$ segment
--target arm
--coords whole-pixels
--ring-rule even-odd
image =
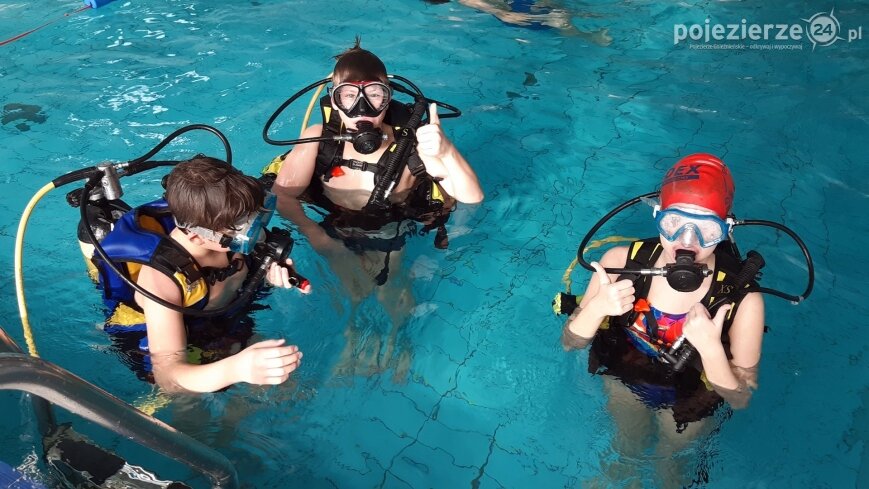
[[[441,179],[439,182],[446,192],[460,202],[470,204],[476,204],[483,200],[484,194],[480,186],[477,176],[471,167],[454,145],[446,136],[441,129],[436,105],[431,103],[429,123],[417,129],[417,151],[425,166],[426,170],[431,176]]]
[[[261,384],[279,384],[286,380],[291,372],[299,366],[302,355],[295,346],[282,346],[285,340],[269,340],[257,343],[228,358],[206,365],[194,365],[187,363],[187,339],[182,314],[167,308],[137,294],[137,301],[141,304],[145,314],[149,347],[156,383],[166,390],[173,392],[210,392],[218,390],[238,382]],[[175,305],[181,305],[182,299],[178,285],[169,277],[149,267],[143,267],[138,278],[139,284],[159,297]]]
[[[319,143],[313,142],[298,145],[288,154],[283,163],[280,171],[272,188],[277,197],[277,210],[284,217],[296,224],[300,232],[306,236],[313,247],[320,249],[323,243],[328,243],[331,239],[320,226],[306,215],[298,197],[309,187],[314,172]],[[307,128],[302,134],[303,138],[320,136],[322,132],[322,125],[314,125]]]
[[[592,266],[597,270],[590,280],[585,293],[578,307],[570,316],[564,326],[562,334],[562,343],[565,349],[584,348],[593,338],[603,321],[609,316],[621,315],[631,309],[635,300],[633,282],[627,279],[615,282],[616,276],[606,274],[603,268],[621,267],[625,262],[628,251],[626,247],[617,247],[609,250],[602,257],[600,263],[593,262]]]
[[[749,293],[741,302],[729,332],[732,360],[728,359],[720,340],[723,322],[731,307],[725,305],[717,311],[715,318],[710,320],[708,311],[700,304],[695,305],[690,312],[684,330],[686,339],[696,348],[701,357],[704,371],[707,379],[716,391],[720,395],[735,409],[741,409],[747,406],[751,396],[751,390],[757,388],[757,369],[760,359],[764,321],[764,305],[760,293]]]

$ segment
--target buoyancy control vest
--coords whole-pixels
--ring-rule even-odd
[[[207,278],[192,256],[180,245],[169,237],[169,233],[176,227],[166,201],[162,199],[133,209],[126,213],[114,224],[114,228],[100,243],[108,256],[130,280],[136,281],[143,265],[147,265],[174,279],[182,295],[182,306],[203,309],[208,302],[209,286]],[[104,303],[112,315],[108,325],[144,327],[144,317],[134,298],[135,291],[113,270],[96,255],[92,260],[98,271],[99,284],[102,290]]]
[[[721,305],[732,303],[733,305],[726,315],[722,330],[721,340],[727,354],[730,358],[728,333],[736,314],[740,303],[745,294],[744,290],[737,290],[736,278],[741,269],[742,265],[734,246],[729,240],[719,244],[714,251],[715,265],[710,286],[700,303],[709,309],[709,313],[714,316]],[[621,329],[630,327],[637,319],[638,314],[646,314],[646,325],[657,321],[648,306],[647,299],[653,277],[648,275],[640,275],[634,280],[635,296],[635,307],[624,315],[611,318],[609,324],[609,331],[603,332],[601,341],[616,341],[620,343],[627,333]],[[653,267],[663,250],[659,238],[655,237],[631,243],[628,249],[628,255],[624,269],[647,269]],[[751,281],[742,288],[758,287],[756,281]],[[696,361],[692,364],[696,369],[701,370],[700,362]],[[660,344],[664,348],[670,345]],[[718,300],[726,297],[726,301]]]
[[[405,200],[391,205],[383,211],[375,213],[346,209],[336,205],[323,194],[323,182],[341,175],[337,168],[346,167],[374,173],[375,184],[381,177],[389,150],[375,163],[343,158],[345,140],[320,141],[311,183],[299,199],[322,208],[328,212],[341,215],[341,225],[368,230],[378,230],[388,223],[409,219],[422,223],[421,235],[436,229],[435,247],[441,249],[448,248],[448,239],[445,225],[457,201],[446,193],[435,178],[426,173],[422,160],[413,148],[403,165],[408,167],[416,179]],[[323,118],[323,135],[339,135],[342,131],[342,121],[337,111],[332,108],[330,98],[326,95],[320,99],[321,114]],[[385,115],[384,123],[391,126],[398,132],[410,117],[411,107],[392,99]],[[283,154],[272,161],[262,172],[277,174],[287,154]],[[396,172],[395,183],[402,177],[403,167]]]

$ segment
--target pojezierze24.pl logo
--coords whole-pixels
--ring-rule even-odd
[[[707,18],[703,24],[675,24],[673,34],[674,46],[687,41],[692,49],[755,49],[802,50],[804,38],[811,42],[813,52],[817,46],[827,47],[838,41],[854,42],[862,39],[862,26],[847,29],[843,29],[833,10],[828,13],[820,12],[806,19],[801,19],[803,23],[759,24],[747,22],[744,18],[738,23],[723,24],[713,23]]]

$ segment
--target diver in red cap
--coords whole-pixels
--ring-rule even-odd
[[[605,375],[607,390],[617,409],[611,411],[619,426],[622,455],[631,456],[631,446],[640,458],[645,447],[635,441],[659,433],[657,450],[669,454],[661,458],[662,463],[672,463],[675,453],[703,429],[703,421],[726,400],[734,409],[745,408],[756,385],[764,325],[764,304],[760,292],[738,293],[748,285],[739,282],[742,263],[729,239],[734,220],[728,217],[733,202],[734,184],[727,166],[714,155],[699,153],[682,158],[665,174],[660,191],[660,203],[653,212],[660,236],[607,250],[598,263],[590,263],[596,271],[582,299],[562,329],[564,348],[583,348],[590,343],[589,371]],[[690,343],[698,354],[693,359],[677,351],[680,344]],[[674,368],[679,356],[690,365],[686,368]],[[618,272],[636,272],[622,275],[604,271],[622,267]],[[751,284],[761,263],[748,278]]]

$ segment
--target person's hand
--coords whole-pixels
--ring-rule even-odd
[[[726,316],[732,306],[731,304],[725,305],[718,309],[713,319],[707,309],[702,304],[697,303],[688,311],[683,327],[683,334],[685,338],[702,356],[711,349],[721,347],[721,334]]]
[[[599,288],[597,292],[590,300],[586,307],[592,307],[600,316],[619,316],[631,310],[635,301],[635,289],[631,280],[625,279],[612,283],[608,275],[602,266],[596,262],[592,262],[591,266],[595,269],[595,273],[599,281]]]
[[[282,383],[287,380],[289,376],[300,364],[303,355],[296,345],[284,346],[285,339],[273,339],[258,342],[246,348],[234,356],[235,362],[235,372],[239,377],[239,381],[261,385],[274,385]]]
[[[283,264],[276,263],[272,263],[269,268],[266,279],[272,285],[289,289],[294,287],[292,277],[299,278],[295,273],[292,260],[288,258]],[[306,280],[298,284],[299,291],[306,294],[311,292],[311,287],[309,282]]]
[[[417,151],[422,156],[441,158],[448,152],[452,144],[446,137],[441,128],[436,104],[432,103],[429,108],[429,120],[428,124],[418,128],[416,132],[417,144]]]

